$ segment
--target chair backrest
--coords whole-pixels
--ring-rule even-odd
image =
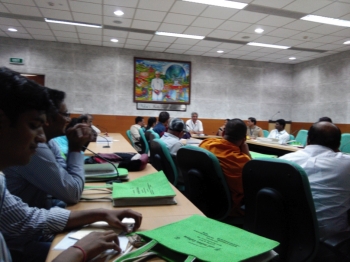
[[[147,140],[145,136],[144,130],[141,128],[139,129],[140,137],[140,142],[142,150],[142,153],[148,154],[149,150],[149,145]]]
[[[290,136],[290,140],[295,140],[295,139],[294,135],[290,135],[292,134],[288,135]]]
[[[267,130],[263,130],[263,135],[264,137],[268,137],[269,133],[269,131]]]
[[[177,153],[177,162],[184,180],[185,186],[185,194],[188,199],[208,217],[217,220],[224,220],[230,213],[232,204],[231,195],[219,162],[216,156],[207,150],[201,148],[188,145],[179,149]]]
[[[175,187],[177,184],[178,176],[178,172],[171,155],[169,151],[164,142],[160,139],[154,139],[151,143],[151,151],[153,155],[152,164],[158,171],[163,170],[166,176],[170,183],[172,183]]]
[[[135,145],[132,139],[131,135],[131,131],[129,129],[128,131],[127,129],[126,134],[132,146],[135,148]]]
[[[160,138],[158,134],[152,130],[148,130],[147,132],[151,131],[150,132],[149,137],[149,142],[150,158],[149,160],[152,164],[154,157],[154,152],[153,152],[151,147],[151,143],[154,139],[158,139]]]
[[[341,143],[340,148],[339,148],[341,152],[350,153],[350,135],[349,133],[345,133],[341,135]]]
[[[248,162],[243,169],[243,186],[245,198],[245,229],[254,233],[280,242],[280,246],[274,250],[280,255],[281,261],[312,261],[317,251],[319,239],[318,232],[318,223],[316,217],[314,204],[311,194],[309,182],[304,170],[299,166],[291,162],[279,159],[256,159]]]
[[[295,139],[296,141],[300,143],[304,146],[306,146],[307,141],[308,131],[303,129],[299,130],[299,131]]]

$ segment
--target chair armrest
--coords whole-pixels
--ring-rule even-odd
[[[331,236],[330,237],[321,239],[321,243],[322,242],[330,248],[333,249],[333,248],[337,248],[341,245],[347,243],[345,242],[350,241],[350,231],[346,231],[348,232],[341,232]]]

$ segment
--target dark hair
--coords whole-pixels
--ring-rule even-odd
[[[135,124],[136,124],[143,121],[143,117],[139,116],[138,115],[135,119]]]
[[[321,119],[320,117],[318,121],[321,122],[323,121],[333,123],[331,118],[327,117],[321,117]]]
[[[225,128],[225,136],[224,134],[225,139],[233,141],[237,141],[242,139],[246,137],[247,130],[247,126],[246,125],[241,119],[236,118],[228,121]]]
[[[81,123],[83,122],[79,122],[79,118],[71,118],[71,120],[67,126],[66,129],[67,130],[70,128],[75,126],[76,124]]]
[[[89,116],[92,116],[89,114],[84,114],[80,115],[77,119],[77,123],[81,123],[89,121],[88,120]]]
[[[322,121],[324,122],[318,122],[313,124],[310,128],[308,132],[308,143],[311,145],[319,145],[331,148],[331,149],[335,150],[339,148],[341,139],[341,132],[339,128],[333,124],[328,122]]]
[[[282,127],[283,125],[283,129],[285,127],[286,123],[284,119],[279,119],[275,121],[278,122]]]
[[[153,124],[157,122],[157,121],[156,117],[150,117],[149,116],[147,125],[146,130],[149,130],[153,125]]]
[[[54,106],[51,108],[50,113],[52,115],[53,115],[57,114],[61,105],[65,98],[65,93],[62,91],[54,89],[48,88],[47,88],[50,100],[51,100]]]
[[[252,122],[254,123],[255,126],[257,122],[256,119],[257,118],[252,117],[247,118]]]
[[[44,87],[31,80],[28,79],[21,75],[17,72],[11,70],[5,67],[0,67],[0,88],[1,92],[0,101],[0,108],[9,119],[11,123],[11,125],[15,125],[18,119],[21,114],[31,110],[45,111],[46,113],[52,105],[52,103],[49,98],[47,88]]]
[[[164,124],[170,117],[169,113],[165,111],[164,111],[160,113],[158,119],[159,122]]]

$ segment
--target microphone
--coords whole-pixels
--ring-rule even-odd
[[[84,146],[83,148],[86,150],[87,150],[92,153],[96,156],[104,160],[112,165],[115,169],[117,176],[115,179],[107,182],[108,183],[110,184],[114,182],[117,183],[122,183],[122,180],[120,178],[119,172],[117,168],[114,163],[107,159],[101,156],[97,153],[96,153]]]
[[[278,112],[271,116],[270,119],[271,120],[273,120],[273,117],[280,113],[280,111],[278,111]]]
[[[103,148],[110,148],[109,144],[109,140],[105,137],[100,135],[97,136],[104,138],[105,140],[106,138],[107,144],[106,146],[103,146]]]
[[[105,133],[105,136],[108,136],[108,132],[107,128],[105,128],[99,125],[97,125],[97,127],[103,129]]]

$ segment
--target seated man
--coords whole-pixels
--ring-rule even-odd
[[[180,140],[183,136],[184,132],[186,132],[186,128],[185,124],[183,120],[178,118],[173,118],[169,124],[168,128],[168,132],[165,132],[163,136],[160,138],[166,145],[169,150],[170,154],[175,155],[176,155],[177,151],[184,145]]]
[[[242,170],[244,166],[251,158],[248,146],[246,143],[246,138],[247,126],[241,119],[233,119],[228,121],[226,125],[224,138],[205,139],[199,146],[210,151],[218,158],[232,196],[232,210],[230,215],[236,217],[241,216],[245,213],[240,209],[243,204],[243,199]]]
[[[78,123],[82,123],[86,124],[91,127],[94,133],[96,133],[96,136],[101,133],[100,129],[95,126],[91,123],[93,123],[93,116],[89,114],[84,114],[80,116],[79,115],[78,122]]]
[[[216,136],[224,136],[225,132],[225,128],[227,123],[230,119],[226,119],[225,118],[224,123],[221,127],[220,126],[216,134]]]
[[[142,146],[140,142],[141,136],[139,132],[140,129],[144,127],[144,118],[140,116],[139,116],[135,118],[135,124],[130,127],[130,131],[132,140],[134,143],[136,148],[135,149],[140,153],[143,151]]]
[[[153,131],[157,133],[161,138],[162,136],[166,130],[169,120],[170,116],[168,112],[165,111],[160,113],[158,119],[158,123],[154,126]]]
[[[338,127],[331,123],[327,122],[317,122],[309,129],[307,141],[307,145],[304,149],[279,157],[282,159],[289,160],[298,164],[304,169],[309,179],[310,186],[315,206],[319,227],[319,234],[320,238],[329,236],[337,232],[349,231],[348,217],[347,212],[350,208],[350,156],[337,151],[340,145],[341,136],[341,132]]]
[[[48,89],[49,95],[54,104],[54,108],[48,115],[47,119],[48,125],[44,125],[44,130],[48,143],[39,143],[36,152],[29,163],[24,166],[13,166],[3,170],[7,178],[7,187],[12,194],[19,197],[30,206],[49,209],[54,206],[64,207],[68,204],[74,204],[78,202],[82,193],[85,181],[84,166],[84,157],[81,153],[82,147],[89,141],[92,129],[85,124],[79,124],[67,130],[67,135],[69,149],[67,159],[62,156],[59,145],[51,139],[53,138],[64,135],[66,127],[70,120],[69,114],[64,100],[65,96],[64,92],[52,89]],[[79,135],[79,130],[86,130],[88,138]]]
[[[277,121],[276,119],[275,128],[277,129],[272,130],[268,136],[268,138],[270,138],[279,139],[279,143],[282,144],[286,144],[286,142],[290,140],[290,137],[288,133],[284,130],[285,126],[285,120],[283,119],[278,119]]]
[[[192,112],[191,115],[191,119],[190,119],[186,121],[186,125],[188,130],[191,134],[203,134],[203,125],[201,121],[199,120],[198,119],[198,113],[196,112]]]
[[[247,136],[248,136],[252,139],[254,139],[258,137],[263,137],[263,131],[260,127],[256,126],[257,121],[256,120],[254,117],[249,117],[247,123],[248,128],[247,129]]]
[[[21,199],[10,194],[6,189],[6,180],[1,170],[16,165],[24,165],[29,162],[39,143],[45,143],[43,126],[46,122],[45,112],[52,106],[47,93],[47,89],[11,70],[4,68],[0,68],[0,88],[1,92],[0,101],[0,195],[0,261],[12,261],[8,248],[15,253],[14,261],[38,262],[45,261],[51,243],[48,241],[54,233],[68,230],[98,221],[106,221],[112,226],[128,231],[128,227],[122,224],[121,220],[126,217],[131,217],[135,219],[134,231],[139,227],[142,219],[142,215],[131,210],[116,210],[96,209],[80,211],[71,211],[56,207],[49,210],[28,207]],[[75,244],[76,247],[70,247],[53,261],[58,262],[69,262],[86,260],[90,260],[95,256],[107,249],[120,250],[116,234],[112,231],[93,233]],[[50,180],[49,172],[46,179]]]

